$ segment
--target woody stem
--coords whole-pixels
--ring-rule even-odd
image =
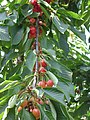
[[[34,76],[33,86],[35,89],[36,85],[38,78],[38,40],[39,32],[39,28],[38,23],[39,19],[37,17],[36,24],[36,37],[35,41],[36,49],[36,63]]]

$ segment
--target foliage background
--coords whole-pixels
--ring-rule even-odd
[[[43,50],[43,54],[49,65],[47,68],[47,76],[52,79],[52,75],[55,83],[56,83],[56,87],[51,89],[45,89],[43,90],[45,94],[51,101],[50,105],[50,109],[44,110],[46,106],[39,106],[41,113],[41,120],[56,120],[54,119],[61,120],[70,120],[74,119],[77,120],[81,119],[85,120],[89,120],[90,118],[89,108],[90,104],[90,55],[90,51],[87,49],[85,32],[86,28],[89,32],[90,26],[90,0],[65,0],[63,3],[63,0],[58,0],[53,1],[50,5],[47,4],[41,0],[39,0],[42,9],[44,13],[43,17],[41,18],[47,25],[46,27],[42,27],[43,31],[43,35],[39,39]],[[0,119],[7,120],[18,119],[18,116],[22,120],[34,119],[32,115],[25,110],[24,110],[18,115],[17,110],[18,103],[21,99],[16,99],[18,92],[26,87],[30,82],[33,76],[32,70],[35,62],[35,58],[34,54],[31,49],[32,40],[28,40],[29,24],[28,19],[27,21],[27,16],[35,17],[36,18],[39,14],[33,14],[32,9],[32,5],[26,0],[7,0],[7,5],[0,5],[0,61]],[[4,2],[1,0],[0,3]],[[10,99],[12,96],[13,100]],[[52,16],[52,20],[50,19]]]

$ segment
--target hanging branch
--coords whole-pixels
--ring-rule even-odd
[[[36,85],[38,78],[38,40],[39,32],[39,28],[38,23],[39,19],[37,17],[36,24],[36,37],[35,41],[36,49],[36,60],[35,71],[33,84],[33,88],[37,87],[36,86]]]
[[[36,72],[38,72],[38,42],[39,30],[38,21],[39,21],[37,17],[36,26]]]

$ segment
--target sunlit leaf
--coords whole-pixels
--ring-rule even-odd
[[[50,98],[50,99],[60,103],[64,105],[65,106],[66,105],[64,101],[64,94],[60,92],[60,91],[55,88],[47,88],[43,89],[43,90],[48,98]]]
[[[1,12],[3,13],[0,13],[0,21],[2,21],[6,19],[7,19],[6,13],[5,12]]]
[[[0,40],[5,41],[10,41],[9,33],[8,28],[7,26],[0,26]]]
[[[31,51],[30,51],[27,57],[26,61],[26,65],[30,71],[32,71],[36,60],[36,58],[35,54]]]
[[[53,16],[52,21],[54,25],[55,25],[59,32],[60,31],[63,35],[64,33],[67,29],[68,28],[68,24],[63,23],[63,21],[60,21],[58,17],[57,16]]]

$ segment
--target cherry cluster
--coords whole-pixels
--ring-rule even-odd
[[[40,118],[40,111],[37,105],[38,104],[42,104],[40,105],[47,104],[49,103],[47,99],[46,100],[44,96],[43,95],[42,99],[34,96],[30,98],[30,101],[29,99],[25,99],[18,108],[18,110],[17,108],[18,114],[24,107],[27,111],[31,112],[36,119],[37,120]]]
[[[35,104],[35,100],[34,103],[33,102],[30,98],[30,101],[26,100],[23,101],[20,106],[19,106],[17,111],[19,112],[24,108],[28,110],[29,112],[33,112],[32,113],[36,119],[37,120],[40,118],[40,111],[36,105],[33,105]]]
[[[37,19],[28,17],[28,19],[29,19],[31,24],[30,29],[30,31],[28,37],[29,39],[36,38],[36,27],[35,26],[36,20]],[[39,5],[37,0],[31,0],[31,2],[30,2],[33,6],[33,12],[36,12],[41,14],[38,16],[42,16],[43,14],[43,12],[41,8],[40,7],[40,3]],[[39,25],[43,25],[46,26],[46,24],[41,21],[39,21]],[[39,32],[41,36],[42,32],[41,26],[39,26],[39,30],[41,32]],[[50,0],[44,0],[48,3],[50,3],[52,1]]]
[[[40,4],[37,3],[37,0],[31,0],[31,4],[32,4],[34,8],[33,7],[33,12],[40,12],[41,16],[42,14],[42,9],[40,8]],[[44,0],[48,3],[49,3],[53,0]]]
[[[30,29],[28,37],[29,39],[36,38],[36,29],[35,25],[36,23],[36,19],[34,18],[28,18],[30,22],[31,26],[30,24]],[[39,31],[40,35],[39,33],[40,36],[42,34],[42,30],[40,25],[39,27]]]
[[[44,76],[44,75],[46,72],[46,70],[47,64],[45,59],[40,59],[42,60],[38,61],[38,69],[39,75]],[[48,87],[52,87],[54,84],[53,80],[47,80],[49,81],[41,80],[38,84],[39,87],[44,88]],[[33,71],[35,72],[35,64],[34,67]]]
[[[41,58],[39,62],[38,60],[38,73],[40,76],[44,76],[47,70],[46,71],[47,64],[46,60],[43,58],[42,59]],[[46,80],[41,80],[38,84],[39,87],[44,88],[48,87],[52,87],[54,84],[53,80],[44,81]],[[39,41],[38,44],[39,54],[40,52],[42,56],[42,51]],[[33,49],[37,48],[34,46],[36,46],[35,41],[32,46],[32,50]],[[35,63],[33,70],[34,73],[36,70],[36,65]]]
[[[40,111],[38,107],[38,104],[44,105],[42,104],[48,104],[48,102],[47,98],[43,95],[42,97],[38,96],[36,92],[34,94],[33,90],[34,92],[34,87],[36,88],[41,87],[43,89],[49,87],[53,87],[54,85],[54,84],[53,80],[46,80],[45,76],[47,71],[46,68],[48,64],[47,63],[42,53],[42,49],[39,41],[40,40],[36,41],[37,40],[36,38],[42,35],[42,27],[47,25],[43,22],[42,21],[41,17],[43,14],[42,9],[40,7],[40,3],[39,5],[37,0],[31,0],[30,4],[34,5],[33,6],[33,12],[37,12],[40,13],[38,21],[38,31],[39,35],[37,35],[37,19],[35,18],[31,18],[29,15],[27,18],[29,21],[30,27],[29,25],[30,30],[28,36],[29,40],[30,39],[34,39],[34,41],[32,40],[32,42],[31,49],[35,51],[36,51],[36,53],[37,59],[35,64],[33,68],[34,77],[36,77],[37,75],[36,82],[35,86],[31,85],[27,88],[26,89],[24,92],[29,93],[30,96],[28,98],[28,94],[25,100],[20,104],[17,110],[19,113],[24,107],[27,111],[31,112],[36,119],[37,120],[39,120],[41,112],[40,114]],[[50,0],[44,0],[48,3],[49,3],[52,1]],[[38,68],[36,68],[36,64],[38,64]],[[38,51],[36,48],[38,45]],[[38,74],[35,74],[36,73]]]
[[[39,82],[38,85],[39,86],[42,88],[51,87],[54,85],[53,81],[52,80],[48,80],[47,82],[44,80],[43,80]]]

